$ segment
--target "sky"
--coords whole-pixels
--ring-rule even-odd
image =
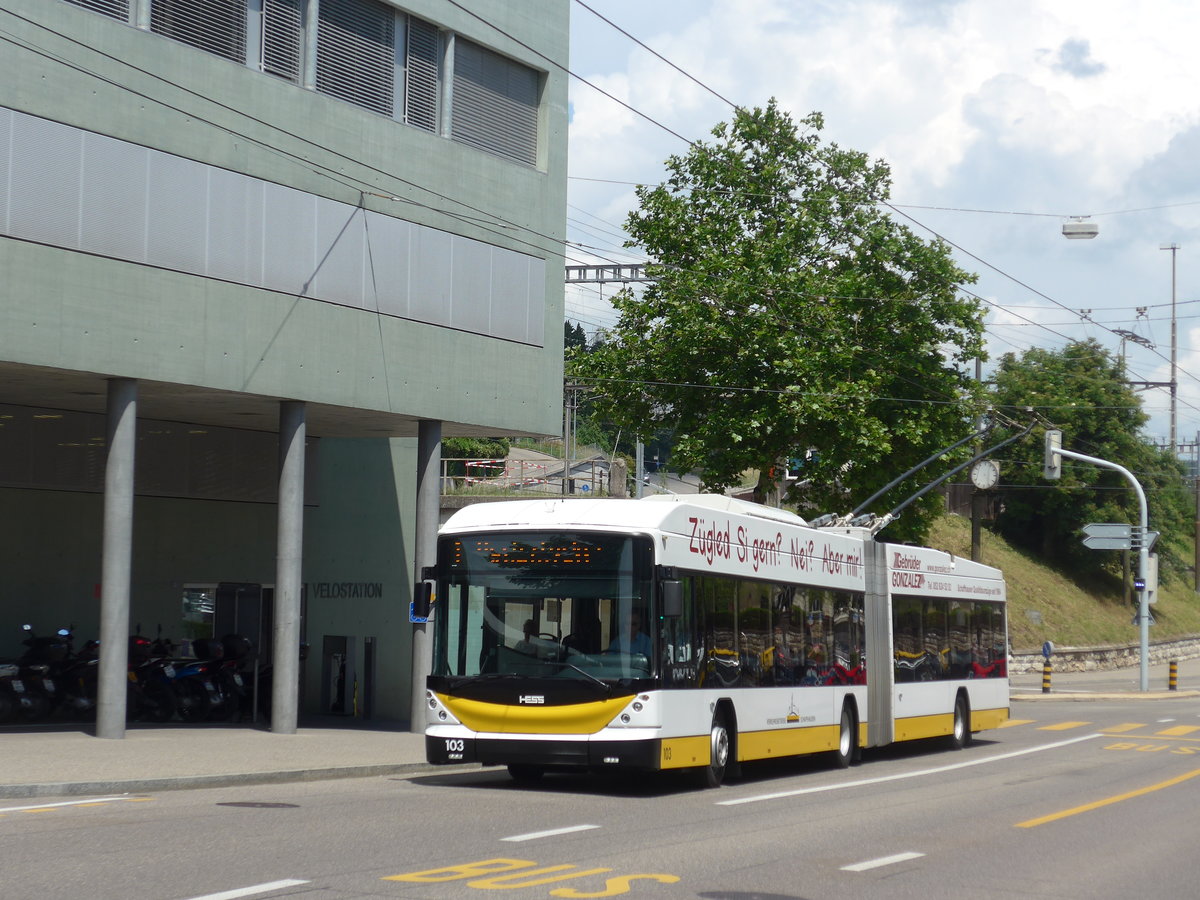
[[[666,157],[687,151],[687,140],[703,140],[733,112],[729,103],[762,107],[772,96],[797,119],[817,110],[825,117],[824,139],[888,162],[893,176],[892,203],[918,235],[950,241],[959,265],[980,276],[972,291],[985,299],[988,346],[992,360],[1036,346],[1058,350],[1072,340],[1095,338],[1115,355],[1125,351],[1131,381],[1170,382],[1173,286],[1177,350],[1177,442],[1191,447],[1200,435],[1200,181],[1200,5],[1189,0],[1089,0],[572,0],[568,236],[568,264],[645,261],[636,250],[623,249],[622,225],[636,202],[633,183],[661,183]],[[606,299],[618,286],[568,285],[565,316],[591,333],[616,321]],[[1151,387],[1142,393],[1149,438],[1165,442],[1170,435],[1169,390]],[[1100,229],[1094,240],[1067,240],[1061,226],[1085,215]],[[682,74],[637,44],[638,40],[686,73]],[[594,85],[636,110],[631,112],[588,85]]]

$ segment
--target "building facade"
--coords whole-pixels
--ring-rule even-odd
[[[298,636],[310,648],[299,672],[303,710],[407,720],[413,675],[409,610],[417,561],[418,431],[444,435],[557,434],[561,423],[562,249],[565,227],[568,0],[5,0],[0,6],[0,468],[0,657],[18,654],[22,622],[46,632],[71,623],[79,638],[114,635],[113,623],[180,641],[233,629],[256,633],[266,662],[280,619],[299,611]],[[122,468],[132,480],[129,515],[120,515]],[[293,438],[300,441],[300,472],[281,482],[288,468]],[[131,441],[117,454],[120,429],[133,427]],[[302,528],[293,563],[285,542]]]

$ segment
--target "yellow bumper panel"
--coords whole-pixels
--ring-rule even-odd
[[[634,694],[586,703],[561,706],[516,706],[453,698],[438,693],[438,700],[465,726],[476,732],[496,733],[545,734],[594,734],[604,727],[628,704]]]

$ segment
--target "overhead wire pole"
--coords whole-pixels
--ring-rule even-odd
[[[644,264],[597,264],[593,265],[565,266],[564,283],[569,284],[645,283],[657,280],[646,275]],[[644,445],[640,436],[636,438],[635,460],[635,479],[634,497],[639,498],[643,497],[644,458]],[[564,494],[565,492],[565,474],[564,476]]]
[[[1159,249],[1171,251],[1171,336],[1170,359],[1170,441],[1172,457],[1177,453],[1177,344],[1176,293],[1176,258],[1180,245],[1176,243],[1161,244]]]

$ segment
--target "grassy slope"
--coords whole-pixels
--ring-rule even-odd
[[[1009,616],[1010,643],[1015,651],[1037,651],[1047,639],[1060,646],[1086,646],[1137,643],[1138,629],[1131,622],[1133,611],[1122,599],[1120,584],[1080,585],[1008,545],[1004,540],[984,529],[981,542],[981,561],[1004,571],[1010,607]],[[1200,634],[1200,599],[1189,584],[1177,581],[1160,586],[1158,603],[1151,608],[1157,624],[1150,626],[1151,641]],[[970,521],[962,517],[947,515],[936,521],[927,542],[931,546],[968,558],[971,550]],[[1041,624],[1035,624],[1036,613],[1040,613]]]

